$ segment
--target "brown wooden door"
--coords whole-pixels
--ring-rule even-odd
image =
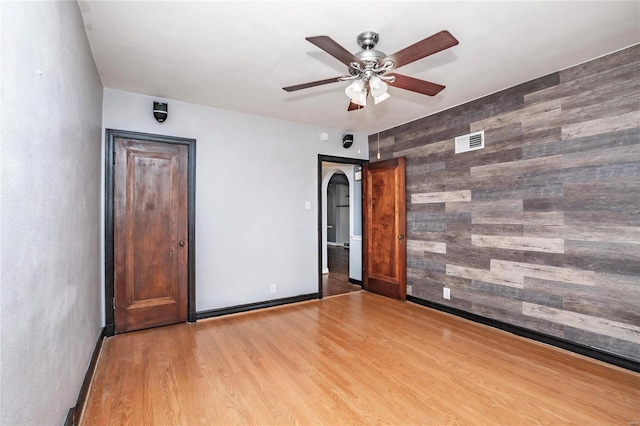
[[[405,158],[396,158],[365,165],[363,176],[364,240],[363,260],[364,268],[363,285],[364,289],[375,293],[402,300],[406,298],[406,238],[405,169]]]
[[[114,280],[115,302],[115,332],[121,332],[187,321],[188,261],[187,170],[188,164],[188,148],[182,145],[115,138],[114,191]]]

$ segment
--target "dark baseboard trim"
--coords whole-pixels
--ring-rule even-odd
[[[362,286],[362,282],[361,280],[357,280],[352,278],[349,278],[348,280],[350,283]]]
[[[104,328],[104,337],[111,337],[115,335],[115,325],[113,324],[107,324]]]
[[[406,300],[420,305],[444,312],[505,331],[509,332],[516,335],[527,338],[563,349],[636,372],[640,372],[640,363],[630,359],[622,357],[606,352],[559,338],[514,325],[475,314],[462,310],[448,306],[407,295]]]
[[[75,407],[73,407],[68,410],[65,420],[63,424],[65,426],[74,426],[74,419],[75,411]]]
[[[65,421],[64,426],[73,426],[77,425],[87,399],[90,386],[96,367],[98,359],[107,330],[105,326],[101,331],[98,338],[92,355],[91,360],[84,377],[77,401],[75,406],[69,409]]]
[[[253,303],[222,308],[196,312],[196,320],[204,319],[254,310],[284,305],[287,304],[300,302],[319,298],[319,293],[311,293],[302,295]]]

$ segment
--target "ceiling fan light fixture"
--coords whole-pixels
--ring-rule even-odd
[[[377,76],[373,76],[369,81],[369,86],[371,90],[371,94],[374,98],[375,105],[389,98],[391,96],[387,93],[388,85]]]
[[[356,104],[364,107],[365,105],[366,107],[367,91],[365,90],[363,90],[358,99],[353,101]]]
[[[347,111],[353,111],[365,106],[367,97],[371,94],[376,104],[382,102],[391,96],[387,93],[389,83],[398,88],[430,96],[436,95],[446,86],[398,74],[385,75],[390,70],[399,68],[426,57],[457,45],[459,42],[448,31],[444,30],[398,51],[390,56],[374,49],[380,39],[377,33],[369,31],[360,34],[357,39],[358,43],[363,50],[352,54],[334,40],[327,36],[306,37],[305,39],[332,56],[348,67],[348,75],[341,76],[282,88],[289,92],[341,81],[352,81],[344,91],[350,101]]]
[[[369,81],[369,88],[370,86],[372,96],[376,97],[380,97],[387,93],[388,85],[377,76],[372,76]]]
[[[361,96],[364,90],[364,84],[361,79],[357,79],[352,82],[345,90],[345,94],[355,103]]]
[[[355,104],[363,107],[366,106],[367,92],[366,88],[359,93],[357,97],[353,98],[351,98],[351,102]]]
[[[376,105],[380,103],[389,98],[390,98],[390,96],[389,94],[385,92],[385,93],[379,96],[374,96],[374,102]]]

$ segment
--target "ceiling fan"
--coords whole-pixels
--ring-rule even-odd
[[[369,95],[373,96],[375,105],[390,97],[387,91],[389,85],[403,89],[431,96],[437,95],[445,86],[403,75],[389,72],[408,64],[459,44],[458,40],[447,31],[441,31],[391,55],[387,55],[374,49],[379,40],[378,34],[371,31],[360,33],[357,38],[358,45],[363,49],[359,52],[352,54],[328,36],[305,37],[307,40],[348,66],[349,75],[326,79],[292,86],[284,87],[285,91],[290,92],[340,81],[353,81],[344,91],[350,99],[348,111],[362,109],[365,105]]]

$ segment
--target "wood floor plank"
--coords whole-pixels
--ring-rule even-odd
[[[361,286],[350,282],[349,273],[349,249],[345,247],[339,246],[327,245],[327,260],[329,273],[322,276],[322,281],[323,297],[338,295],[361,290]]]
[[[81,421],[81,425],[138,424],[560,424],[631,424],[640,420],[640,375],[408,302],[401,302],[362,291],[316,301],[310,301],[292,305],[118,335],[105,341]]]

